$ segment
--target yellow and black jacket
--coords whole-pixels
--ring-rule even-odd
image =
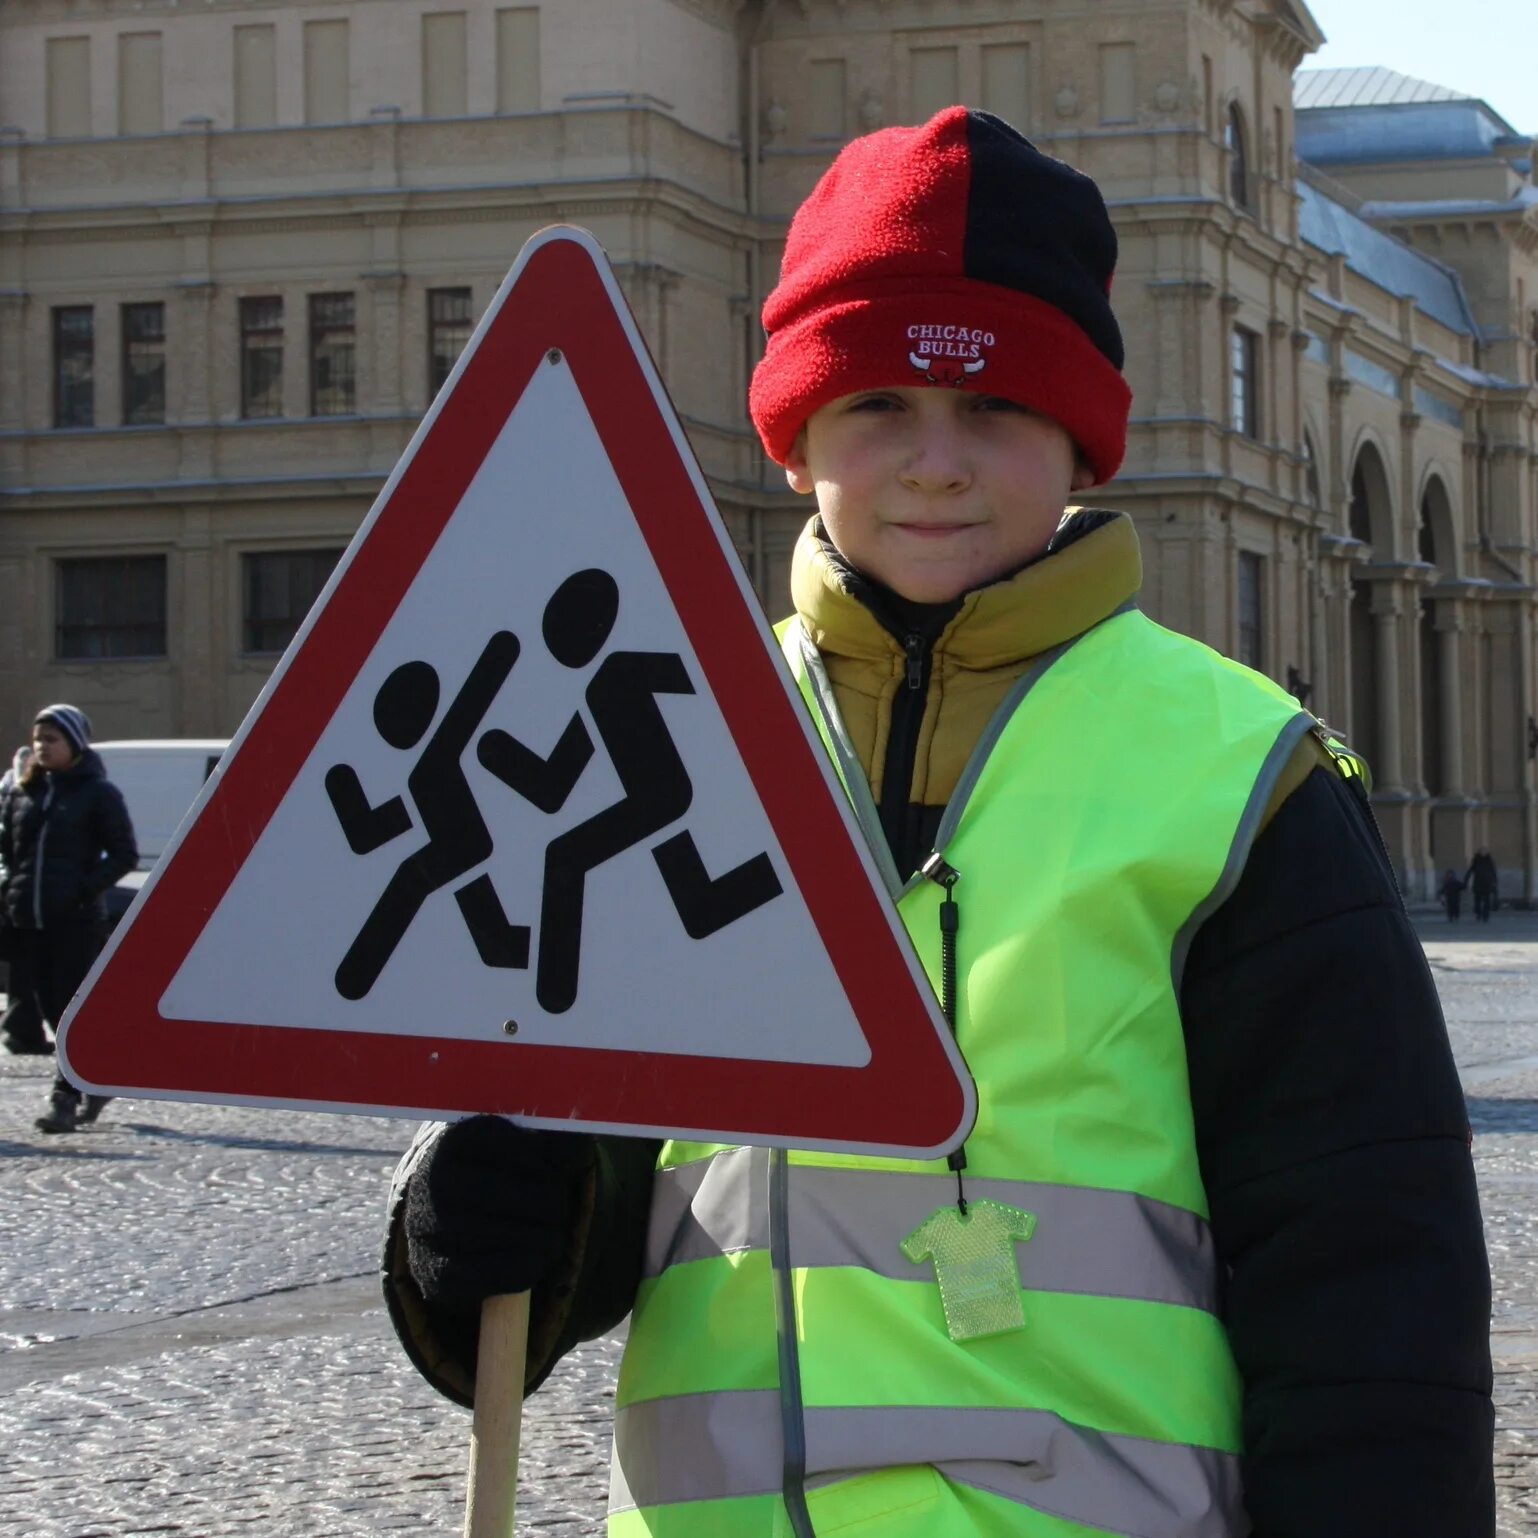
[[[1467,1146],[1467,1121],[1434,989],[1367,809],[1313,736],[1305,736],[1279,779],[1237,888],[1194,935],[1179,992],[1196,1141],[1224,1289],[1219,1309],[1243,1384],[1244,1503],[1257,1538],[1487,1537],[1493,1527],[1487,1265]],[[1045,556],[1011,577],[944,606],[912,606],[849,570],[812,522],[797,548],[792,580],[796,608],[820,655],[902,876],[924,856],[977,737],[1032,661],[1133,603],[1141,580],[1136,534],[1126,518],[1088,512],[1068,519]],[[565,1349],[610,1327],[628,1310],[639,1278],[656,1145],[603,1139],[591,1197],[564,1271],[536,1296],[530,1384],[538,1383]],[[397,1214],[386,1249],[386,1293],[398,1331],[420,1369],[451,1398],[470,1396],[475,1321],[428,1308],[408,1273]],[[415,1162],[410,1156],[398,1176],[396,1211]],[[1191,744],[1191,774],[1201,774],[1201,744]]]

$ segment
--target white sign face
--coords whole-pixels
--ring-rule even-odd
[[[540,367],[340,708],[159,1003],[167,1018],[495,1040],[514,1019],[519,1042],[702,1055],[861,1066],[870,1052],[624,496],[565,360]],[[760,857],[762,901],[709,935],[691,939],[652,850],[684,835],[714,878]],[[591,747],[558,810],[543,810],[490,769],[505,738],[549,761],[566,733]],[[571,605],[570,626],[602,621],[585,586],[562,587],[582,570],[605,572],[618,592],[613,626],[594,657],[573,668],[550,653],[544,617],[553,600]],[[423,663],[437,676],[437,710],[422,736],[402,749],[381,737],[375,705],[390,678],[425,678]],[[327,782],[346,766],[363,808],[398,807],[379,832],[400,828],[368,853],[353,853]],[[547,879],[579,884],[581,908],[556,933],[544,920]],[[486,964],[474,935],[477,902],[490,913],[488,945],[524,965]],[[775,1033],[761,1030],[767,1001],[778,999]],[[435,856],[428,826],[452,827]],[[551,970],[576,971],[566,989]],[[374,935],[352,951],[376,914]],[[622,773],[643,791],[627,795]]]

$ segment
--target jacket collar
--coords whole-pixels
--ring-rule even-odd
[[[88,745],[66,769],[48,772],[46,778],[57,784],[74,782],[105,777],[105,766],[96,751]]]
[[[1143,575],[1136,531],[1127,514],[1076,508],[1068,513],[1045,553],[1012,575],[968,594],[951,606],[924,606],[939,626],[934,648],[962,667],[981,670],[1017,663],[1071,640],[1117,611],[1137,595]],[[800,535],[792,560],[791,585],[794,605],[818,651],[856,658],[885,659],[904,650],[895,627],[912,619],[912,609],[850,568],[824,534],[815,516]]]

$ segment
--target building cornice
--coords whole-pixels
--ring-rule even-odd
[[[778,239],[783,234],[783,220],[760,219],[714,201],[671,179],[626,177],[611,181],[510,183],[386,189],[355,188],[310,194],[280,193],[182,203],[0,210],[0,238],[41,239],[66,235],[73,241],[90,242],[189,234],[215,237],[234,228],[248,234],[351,229],[393,214],[404,224],[500,222],[529,210],[559,211],[569,216],[662,212],[737,240]]]

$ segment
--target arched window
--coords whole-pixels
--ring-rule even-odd
[[[1422,594],[1419,602],[1418,639],[1420,650],[1420,717],[1421,781],[1432,796],[1444,794],[1448,788],[1443,728],[1446,705],[1445,692],[1455,681],[1444,674],[1444,655],[1436,625],[1438,601]],[[1433,477],[1427,484],[1421,501],[1417,551],[1420,560],[1436,568],[1443,579],[1453,574],[1454,534],[1450,501],[1441,478]]]
[[[1353,474],[1349,515],[1349,532],[1351,537],[1371,546],[1373,542],[1372,491],[1369,482],[1367,453],[1365,452],[1358,460]]]
[[[1224,144],[1229,156],[1229,192],[1231,200],[1237,207],[1248,209],[1252,206],[1247,136],[1242,114],[1236,102],[1229,107],[1225,123]]]
[[[1348,727],[1351,745],[1375,765],[1385,744],[1380,736],[1379,629],[1373,603],[1373,582],[1364,566],[1354,566],[1352,579],[1349,620],[1350,636],[1350,706]],[[1369,547],[1369,559],[1380,563],[1391,559],[1393,512],[1386,469],[1376,449],[1368,444],[1360,450],[1352,472],[1348,532]]]

